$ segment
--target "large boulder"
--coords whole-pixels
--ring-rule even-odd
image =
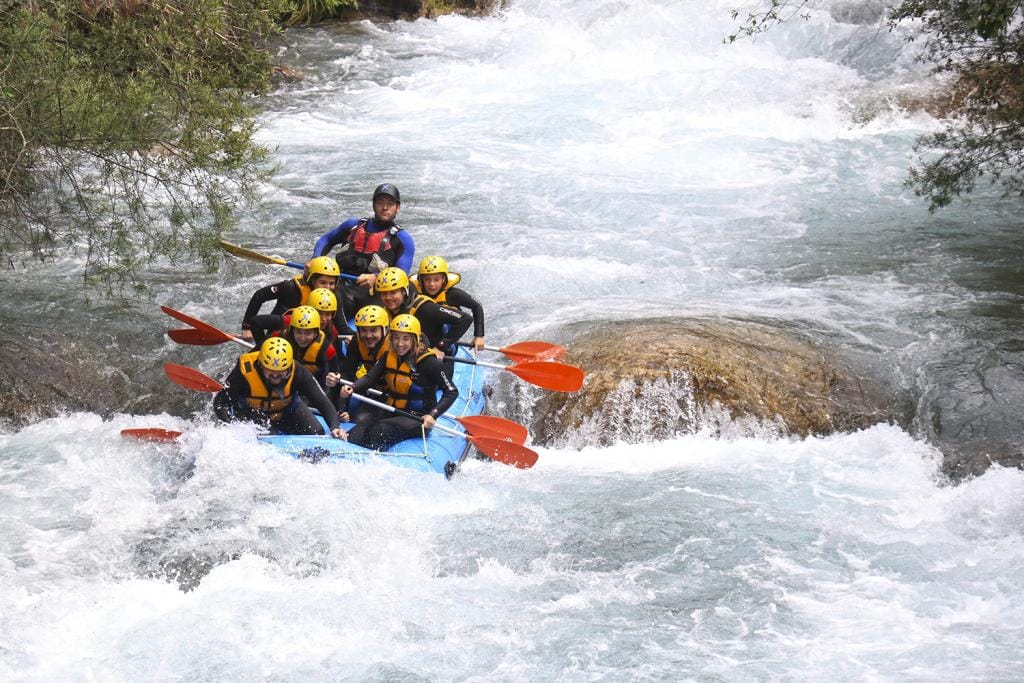
[[[852,430],[896,419],[899,411],[881,383],[864,375],[799,333],[754,322],[720,319],[660,319],[612,322],[573,338],[567,362],[580,366],[588,373],[584,388],[575,394],[547,393],[533,405],[532,432],[535,442],[542,445],[607,445],[619,440],[634,442],[659,439],[702,430],[724,435],[807,435]]]

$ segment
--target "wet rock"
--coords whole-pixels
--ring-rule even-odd
[[[285,84],[292,83],[301,82],[305,76],[303,72],[296,68],[278,65],[271,66],[270,80],[273,85],[278,86]]]
[[[344,20],[373,19],[382,20],[411,19],[422,17],[434,18],[446,14],[483,15],[491,12],[500,4],[495,0],[361,0],[356,7],[344,11],[341,17]]]
[[[131,347],[111,347],[65,338],[55,342],[53,328],[29,328],[23,324],[4,326],[0,340],[4,353],[0,355],[0,385],[5,389],[0,394],[0,425],[7,429],[17,429],[27,424],[68,412],[91,412],[106,416],[120,411],[140,414],[167,412],[183,414],[193,408],[194,398],[185,396],[185,392],[154,391],[154,387],[168,388],[159,364],[129,360],[118,349]]]
[[[663,319],[611,323],[572,339],[566,362],[581,366],[588,374],[583,390],[574,394],[548,393],[535,403],[531,431],[536,443],[543,445],[605,445],[621,440],[634,442],[659,439],[703,430],[722,435],[811,435],[853,430],[896,419],[900,413],[881,383],[847,367],[844,362],[796,332],[753,322],[721,319]]]

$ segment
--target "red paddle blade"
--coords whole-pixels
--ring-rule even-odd
[[[467,440],[482,453],[493,460],[522,469],[531,468],[538,460],[538,453],[524,446],[505,441],[487,437],[471,437]]]
[[[454,419],[463,426],[469,435],[492,438],[522,445],[526,442],[528,435],[527,427],[501,417],[479,415],[481,416],[470,416]]]
[[[189,389],[201,391],[215,392],[220,391],[223,387],[218,381],[199,371],[188,367],[167,362],[164,366],[165,373],[171,381],[178,385]]]
[[[227,340],[224,335],[213,335],[204,330],[193,328],[187,328],[185,329],[172,329],[167,331],[168,336],[177,343],[181,344],[206,346],[222,344]]]
[[[581,388],[585,377],[584,373],[580,368],[562,363],[545,361],[528,361],[506,366],[503,369],[514,374],[522,379],[535,385],[550,390],[564,392],[575,392]]]
[[[215,327],[199,319],[165,305],[161,305],[161,310],[167,314],[200,330],[205,332],[212,337],[220,335],[222,341],[226,342],[231,340],[231,336]]]
[[[120,433],[122,437],[155,442],[175,442],[182,432],[160,428],[129,428],[122,429]]]
[[[501,348],[500,352],[514,360],[529,361],[561,360],[567,354],[567,349],[561,346],[541,341],[522,341]]]

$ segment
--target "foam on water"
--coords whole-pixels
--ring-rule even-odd
[[[86,414],[53,420],[8,438],[2,463],[3,509],[18,512],[19,526],[5,525],[1,632],[4,677],[24,680],[261,677],[464,677],[494,670],[499,678],[616,675],[628,670],[644,677],[715,676],[731,680],[802,676],[944,679],[948,672],[999,679],[1017,667],[1015,635],[1024,620],[1020,580],[1023,474],[998,468],[961,487],[943,486],[935,471],[939,454],[894,427],[880,426],[854,434],[808,439],[686,437],[662,443],[567,451],[541,450],[541,462],[530,472],[471,461],[453,482],[384,465],[311,466],[255,444],[251,430],[159,421],[189,430],[182,450],[118,441],[117,430],[138,420],[103,422]],[[189,592],[177,585],[189,570]]]

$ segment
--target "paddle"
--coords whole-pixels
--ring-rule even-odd
[[[243,339],[218,330],[216,334],[208,331],[191,328],[167,329],[168,336],[179,344],[206,346],[218,345],[230,341],[237,343],[248,348],[254,348],[254,344]],[[351,340],[352,336],[340,336],[346,341]]]
[[[226,251],[238,257],[266,264],[281,265],[301,270],[305,270],[305,265],[300,263],[286,260],[282,258],[263,254],[241,246],[230,243],[224,240],[220,240],[220,246]],[[357,276],[345,273],[342,273],[340,277],[354,281],[358,279]]]
[[[156,442],[174,442],[181,436],[182,432],[160,428],[127,428],[120,431],[121,437],[140,439],[140,440]]]
[[[442,432],[465,438],[482,452],[493,460],[521,468],[530,468],[538,459],[536,452],[519,444],[490,436],[477,436],[455,430],[435,424],[434,428]],[[214,392],[223,389],[221,383],[198,370],[168,362],[164,364],[165,373],[172,382],[186,388],[201,391]],[[361,400],[391,412],[418,420],[419,417],[359,394],[352,394]],[[461,423],[469,418],[452,418]]]
[[[480,451],[493,460],[522,469],[530,468],[536,463],[538,456],[536,452],[518,443],[489,435],[478,435],[469,434],[469,428],[465,425],[473,418],[452,418],[468,429],[466,434],[435,423],[434,428],[444,433],[465,438]],[[359,394],[351,394],[362,401],[392,413],[418,420],[422,419],[413,414]],[[469,423],[475,426],[481,426],[484,422],[478,421]]]
[[[571,393],[580,390],[585,377],[584,373],[580,368],[562,363],[549,361],[526,361],[510,365],[506,365],[450,356],[446,356],[445,360],[493,368],[509,372],[530,383],[549,390]]]
[[[165,373],[171,381],[185,388],[199,391],[214,392],[220,391],[224,388],[222,384],[213,378],[198,370],[189,367],[167,362],[165,362],[164,367]]]
[[[167,331],[168,336],[173,340],[181,344],[207,346],[216,345],[231,341],[235,342],[248,348],[252,348],[252,344],[238,337],[222,333],[215,335],[205,330],[201,330],[193,328],[186,329],[172,329]]]
[[[561,360],[566,354],[568,350],[564,347],[541,341],[522,341],[504,347],[484,346],[483,350],[498,352],[503,354],[515,362],[530,361]],[[471,348],[471,344],[460,343],[459,346]]]

